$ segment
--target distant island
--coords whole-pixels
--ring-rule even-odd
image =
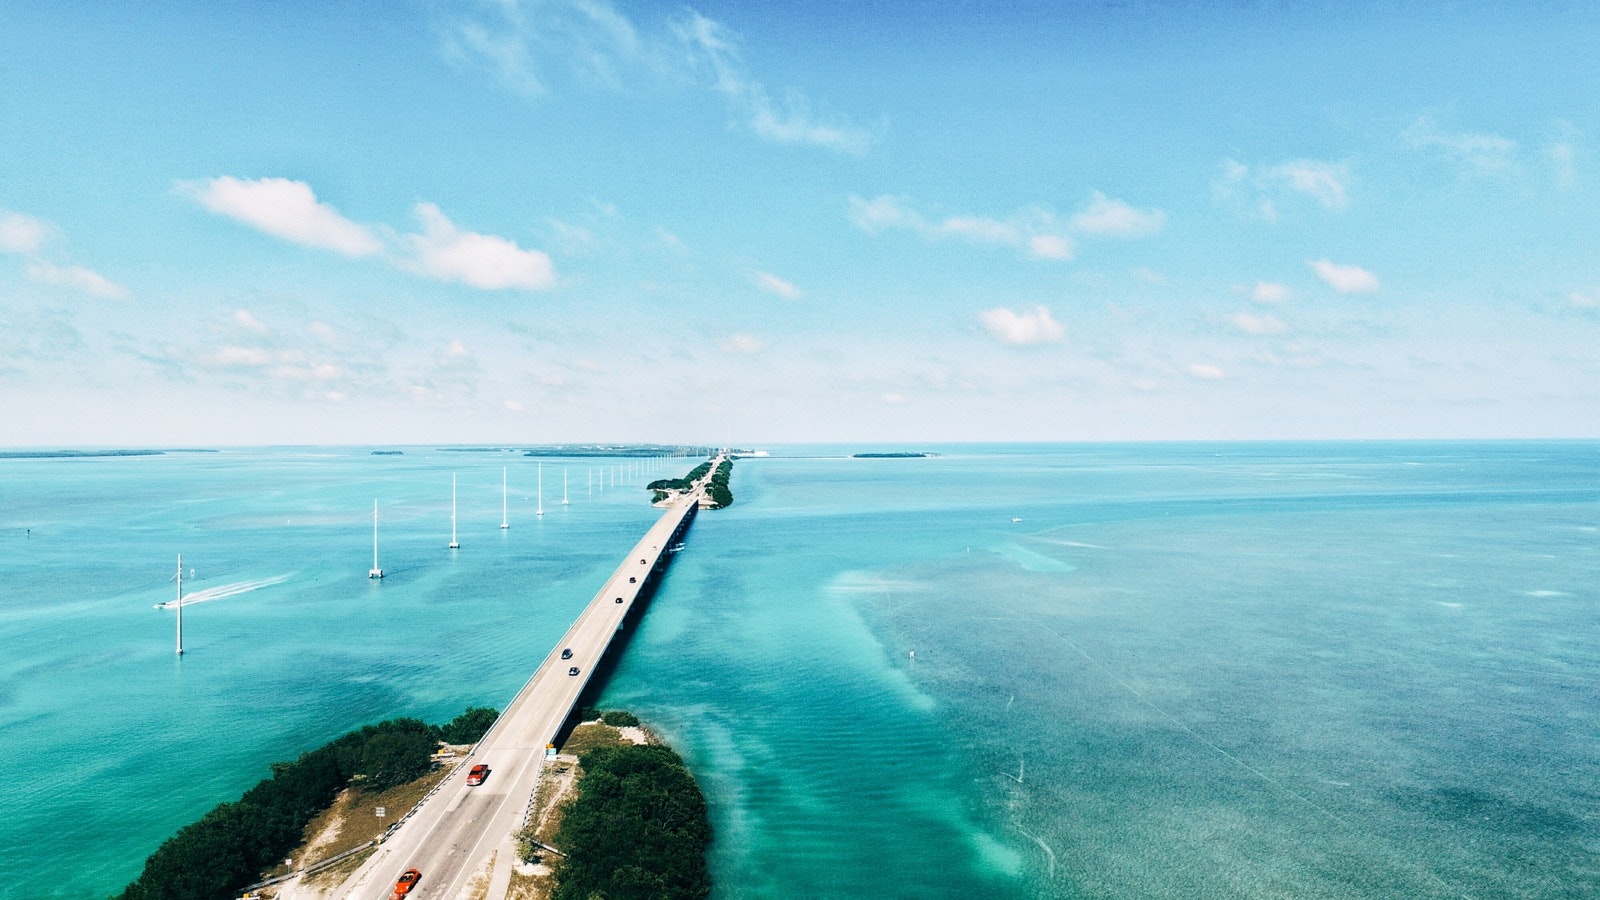
[[[925,452],[894,452],[870,453],[852,453],[852,458],[860,459],[923,458],[929,457],[933,455]]]
[[[379,456],[397,456],[404,455],[404,451],[398,450],[373,450],[370,455]]]
[[[0,451],[0,459],[44,459],[77,458],[135,457],[163,455],[170,451],[153,449],[122,449],[120,450],[47,450],[25,451]],[[208,452],[206,451],[183,451],[187,452]]]

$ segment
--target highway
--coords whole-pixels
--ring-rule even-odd
[[[397,878],[408,868],[417,868],[423,876],[409,897],[451,900],[465,895],[475,873],[483,880],[490,854],[499,851],[493,867],[498,870],[510,865],[514,844],[510,836],[520,827],[538,781],[546,746],[555,738],[640,593],[652,583],[651,573],[665,566],[670,548],[695,512],[705,486],[704,478],[694,489],[678,497],[617,568],[462,765],[330,896],[355,900],[388,900]],[[481,786],[465,785],[468,769],[479,762],[490,766],[490,775]],[[282,896],[328,896],[289,889]],[[564,648],[573,651],[570,659],[560,658]]]

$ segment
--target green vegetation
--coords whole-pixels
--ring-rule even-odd
[[[616,727],[640,726],[640,720],[633,713],[622,710],[610,710],[601,714],[600,719],[607,725]]]
[[[669,479],[662,479],[652,482],[646,486],[646,490],[663,491],[686,491],[691,489],[696,481],[705,476],[711,467],[711,462],[707,461],[697,466],[683,478]]]
[[[258,783],[235,802],[223,802],[164,842],[147,860],[142,874],[120,894],[121,900],[207,900],[234,895],[301,842],[305,826],[348,786],[375,793],[426,775],[434,765],[431,755],[444,734],[469,738],[450,742],[465,743],[477,740],[498,715],[493,709],[471,708],[444,727],[429,725],[415,718],[394,719],[355,730],[290,762],[273,763],[271,777]]]
[[[151,449],[139,449],[137,450],[97,450],[93,451],[71,450],[9,451],[0,451],[0,459],[37,459],[82,458],[131,457],[163,455],[166,451]]]
[[[861,459],[887,459],[910,458],[924,458],[929,456],[930,454],[923,452],[880,452],[878,453],[857,453],[852,455],[852,458]]]
[[[733,496],[729,488],[729,480],[731,475],[732,463],[730,459],[724,459],[718,466],[716,472],[712,475],[708,489],[708,494],[713,502],[715,508],[724,508],[731,505],[733,501]]]
[[[485,707],[471,707],[447,724],[438,728],[439,739],[448,744],[473,744],[480,740],[497,719],[499,714],[496,709]]]
[[[703,796],[678,755],[665,746],[595,747],[579,758],[584,773],[576,799],[566,807],[556,842],[569,855],[558,864],[552,900],[588,900],[597,896],[608,900],[706,898],[712,888],[705,855],[712,836]]]

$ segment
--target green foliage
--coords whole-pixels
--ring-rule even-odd
[[[716,507],[723,508],[732,504],[733,496],[729,487],[732,465],[731,460],[724,459],[718,466],[716,471],[711,477],[707,492]]]
[[[438,738],[448,744],[470,744],[478,742],[497,719],[499,714],[496,709],[485,707],[471,707],[451,721],[438,729]]]
[[[222,803],[165,841],[147,860],[142,874],[120,894],[120,900],[214,900],[219,897],[232,897],[300,843],[306,824],[331,804],[340,791],[359,775],[363,786],[377,791],[427,774],[439,734],[480,736],[498,716],[494,709],[471,708],[444,727],[434,727],[412,717],[391,720],[352,731],[315,750],[302,753],[295,761],[273,763],[270,776],[251,788],[236,802]]]
[[[676,900],[709,896],[711,884],[705,857],[712,835],[702,794],[677,754],[663,746],[629,746],[593,749],[580,757],[584,773],[577,798],[566,808],[558,842],[570,854],[560,865],[552,900],[586,900],[597,895],[612,900]]]
[[[630,712],[622,710],[608,710],[601,715],[601,719],[604,723],[615,727],[638,726],[641,722],[635,715]]]

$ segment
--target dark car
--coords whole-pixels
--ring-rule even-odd
[[[630,576],[629,581],[629,583],[636,583],[637,580],[636,577]]]
[[[397,900],[409,894],[420,878],[420,872],[414,868],[410,868],[403,873],[397,881],[392,896],[391,900]]]
[[[485,764],[478,764],[473,766],[470,770],[466,780],[467,785],[472,786],[481,785],[487,777],[490,771],[489,767]]]
[[[568,672],[569,676],[576,676],[580,673],[580,669],[575,666],[570,667]]]
[[[561,653],[560,658],[564,660],[569,659],[573,656],[573,651],[569,648],[564,648]]]
[[[616,598],[615,602],[619,604],[623,603],[624,602],[624,598],[620,596]]]

